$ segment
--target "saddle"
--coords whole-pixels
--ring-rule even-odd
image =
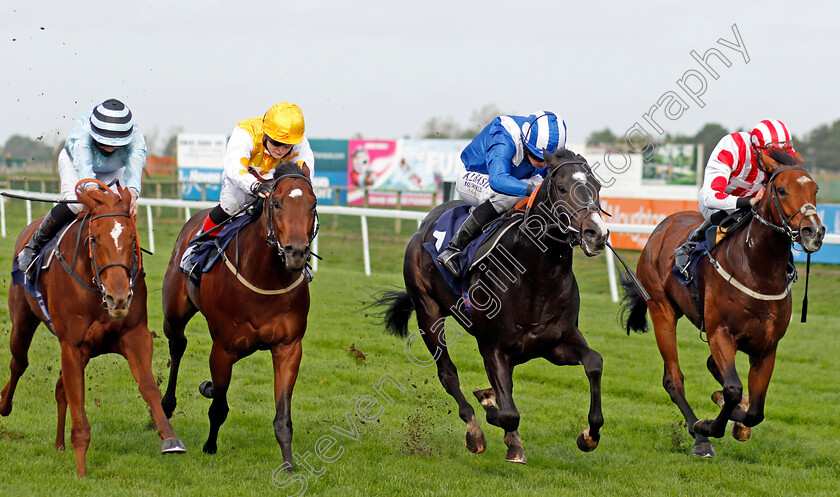
[[[183,254],[180,263],[180,271],[187,274],[197,287],[200,283],[202,274],[211,270],[215,263],[219,260],[222,253],[242,228],[259,218],[259,212],[246,212],[225,225],[216,236],[202,240],[192,241]]]
[[[424,242],[423,246],[431,256],[438,270],[454,293],[465,296],[468,289],[468,276],[474,269],[479,267],[497,245],[501,237],[521,221],[523,214],[515,213],[511,215],[507,214],[490,222],[483,228],[482,232],[466,246],[458,256],[460,260],[460,267],[465,268],[461,277],[454,277],[436,258],[448,245],[451,239],[469,215],[471,207],[469,204],[460,204],[446,211],[436,220],[433,229],[434,241]]]

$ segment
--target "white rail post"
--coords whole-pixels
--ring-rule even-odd
[[[32,222],[32,204],[30,200],[26,200],[26,207],[27,221],[27,225],[31,224]]]
[[[146,209],[148,221],[148,231],[150,250],[154,255],[155,252],[155,242],[154,235],[153,218],[152,214],[151,205],[147,205]]]
[[[606,257],[609,281],[610,291],[611,297],[613,302],[619,302],[618,295],[616,277],[614,257],[612,251],[608,250],[606,252]]]
[[[362,235],[363,247],[363,255],[365,274],[370,277],[371,271],[370,265],[369,242],[368,230],[367,221],[367,216],[364,215],[360,216],[361,222]]]
[[[6,223],[5,206],[6,201],[5,197],[0,198],[0,221],[2,232],[2,236],[4,239],[7,235]]]

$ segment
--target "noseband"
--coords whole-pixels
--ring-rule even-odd
[[[55,257],[71,277],[79,283],[83,288],[92,293],[102,295],[102,306],[106,305],[105,299],[106,289],[101,280],[101,276],[104,271],[112,267],[122,267],[127,271],[129,278],[129,297],[133,296],[133,289],[137,281],[137,275],[142,273],[142,265],[140,252],[136,236],[133,243],[135,256],[131,267],[119,262],[108,263],[100,267],[97,261],[94,248],[97,242],[90,229],[92,222],[98,219],[108,217],[130,217],[129,213],[118,212],[97,215],[92,217],[86,216],[82,222],[88,221],[88,234],[86,238],[88,245],[91,264],[93,286],[90,286],[73,271],[80,249],[82,242],[81,236],[83,228],[78,229],[76,247],[74,251],[73,264],[68,264],[61,254],[59,250],[55,249]]]
[[[265,198],[265,203],[267,208],[264,209],[266,213],[264,220],[267,232],[266,243],[270,246],[274,248],[281,260],[285,260],[285,254],[283,248],[278,240],[274,226],[274,207],[271,201],[278,184],[281,180],[289,178],[298,179],[302,179],[312,188],[311,181],[304,175],[295,173],[283,174],[277,178],[273,179],[272,194]],[[317,235],[319,228],[319,218],[316,208],[314,223],[314,228],[306,247],[309,247]],[[316,199],[316,207],[317,205],[317,197]]]
[[[583,230],[582,226],[588,216],[593,214],[602,212],[608,214],[600,206],[594,202],[589,203],[571,212],[561,212],[554,216],[558,220],[547,224],[545,235],[551,239],[558,242],[568,244],[573,247],[581,245],[581,239]],[[548,174],[544,182],[550,185],[553,184],[554,175],[564,166],[569,165],[582,165],[586,170],[587,178],[590,174],[590,170],[586,162],[577,160],[565,161],[553,168]],[[552,194],[554,188],[549,188],[546,197],[553,210],[553,207],[556,203],[569,204],[559,199],[553,201]],[[581,217],[579,226],[575,227],[572,223],[572,218],[578,215],[582,211],[587,211],[587,213]],[[556,227],[562,234],[560,237],[553,236],[549,230]],[[526,220],[530,213],[530,209],[526,214]],[[564,217],[568,222],[564,224]]]
[[[805,203],[797,210],[793,212],[790,216],[786,216],[778,200],[778,193],[774,183],[775,179],[780,173],[791,170],[801,170],[807,172],[805,168],[801,166],[791,166],[776,170],[770,177],[766,186],[770,191],[772,205],[779,217],[782,221],[781,225],[777,225],[759,215],[757,211],[758,203],[752,207],[752,215],[761,222],[775,231],[784,234],[790,238],[791,244],[799,238],[801,229],[801,225],[806,217],[817,214],[816,207],[810,203]],[[792,228],[790,222],[799,213],[803,214],[795,230]]]

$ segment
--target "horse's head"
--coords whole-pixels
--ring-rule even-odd
[[[275,169],[274,174],[275,182],[272,194],[268,197],[264,208],[269,235],[279,254],[285,261],[287,269],[294,271],[302,271],[310,254],[310,245],[317,232],[316,198],[311,183],[305,175],[303,170],[293,163],[281,162]]]
[[[579,243],[585,255],[592,256],[600,254],[604,249],[609,232],[601,215],[599,193],[601,186],[593,174],[586,160],[581,156],[562,148],[557,155],[544,154],[548,169],[546,176],[541,188],[545,190],[544,194],[551,207],[551,211],[556,218],[555,225],[568,232],[573,243]]]
[[[762,152],[760,158],[764,170],[769,176],[764,197],[757,207],[756,212],[761,216],[770,216],[777,227],[786,232],[792,241],[798,241],[806,252],[814,252],[820,249],[825,235],[825,228],[821,223],[815,205],[818,186],[805,169],[803,157],[797,152],[793,157],[782,149],[772,149],[768,152]]]
[[[140,268],[141,258],[135,223],[129,213],[131,197],[128,189],[119,188],[119,194],[114,193],[104,184],[95,180],[81,180],[77,186],[77,197],[84,207],[81,213],[87,217],[87,223],[81,227],[87,230],[87,236],[93,281],[103,298],[103,305],[113,319],[121,319],[128,315],[136,277]],[[81,188],[83,184],[97,183],[98,189],[88,190]]]

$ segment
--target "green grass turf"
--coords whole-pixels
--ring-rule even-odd
[[[812,268],[808,324],[797,322],[805,278],[794,285],[795,318],[780,346],[763,422],[747,443],[735,442],[730,435],[713,442],[718,456],[708,461],[689,456],[692,443],[678,411],[662,387],[662,363],[652,334],[627,336],[616,320],[618,305],[610,301],[604,256],[588,259],[576,250],[575,265],[582,296],[580,326],[591,346],[604,356],[602,441],[593,453],[581,453],[574,439],[586,425],[588,386],[582,367],[556,367],[541,359],[518,367],[514,375],[515,397],[521,416],[520,431],[528,459],[526,466],[504,462],[503,432],[478,418],[489,442],[486,453],[474,456],[464,448],[464,429],[455,404],[440,385],[434,368],[417,367],[405,357],[402,340],[388,335],[368,317],[362,303],[379,290],[402,285],[401,268],[404,248],[414,223],[403,222],[401,234],[395,236],[393,220],[370,220],[373,276],[364,276],[358,218],[323,216],[320,247],[323,260],[311,287],[312,301],[302,363],[292,403],[295,453],[308,457],[317,478],[299,464],[290,487],[272,486],[272,474],[283,462],[273,431],[272,367],[269,353],[259,352],[235,364],[229,395],[230,413],[220,432],[218,455],[204,455],[201,449],[208,431],[208,400],[198,395],[197,384],[209,378],[208,359],[210,341],[203,318],[196,316],[186,330],[189,341],[179,377],[179,404],[171,423],[188,448],[186,455],[160,455],[160,441],[123,358],[111,354],[93,359],[86,370],[86,408],[92,430],[86,479],[77,479],[71,448],[63,454],[53,449],[56,416],[53,389],[60,368],[58,342],[43,326],[37,331],[30,352],[30,365],[18,386],[13,414],[0,420],[0,495],[293,495],[305,479],[307,495],[472,495],[476,494],[593,496],[684,495],[839,495],[840,460],[838,456],[840,389],[836,327],[840,267],[818,265]],[[156,222],[157,255],[146,257],[150,329],[156,334],[153,370],[161,383],[168,379],[168,347],[162,331],[161,284],[169,253],[181,223],[164,210]],[[680,324],[680,351],[688,398],[700,417],[712,417],[718,410],[708,397],[717,386],[704,367],[708,349],[690,323]],[[9,236],[0,240],[0,267],[6,268],[0,298],[0,383],[8,380],[10,322],[6,302],[14,239],[25,221],[19,201],[8,207]],[[489,386],[473,338],[465,335],[450,348],[465,393]],[[379,400],[383,411],[376,422],[364,423],[354,414],[356,403],[375,393],[373,383],[388,373],[406,388],[386,387],[395,404]],[[315,456],[315,445],[327,434],[339,443],[327,452],[335,462],[324,463]],[[334,432],[331,427],[348,428],[346,415],[353,419],[359,435],[355,441]],[[746,384],[747,360],[741,354],[737,365]],[[360,363],[348,348],[352,345],[367,355]],[[634,266],[638,253],[624,253]],[[140,223],[141,240],[146,240],[145,222]]]

